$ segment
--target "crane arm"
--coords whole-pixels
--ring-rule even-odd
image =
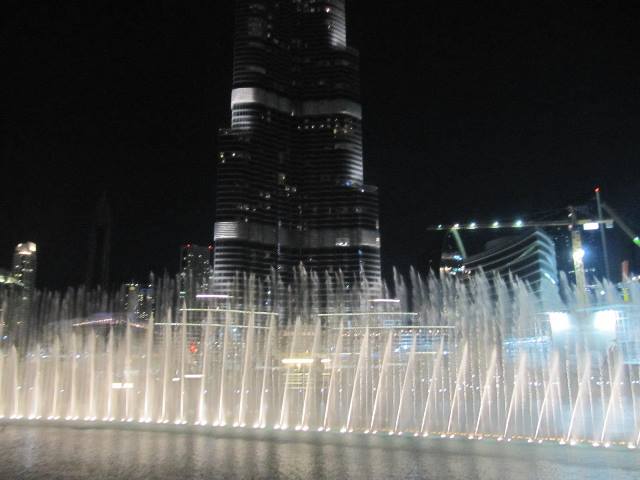
[[[623,231],[632,241],[636,245],[640,248],[640,236],[632,231],[629,226],[625,223],[617,212],[607,204],[604,202],[602,202],[602,208],[613,218],[614,222],[618,224]]]

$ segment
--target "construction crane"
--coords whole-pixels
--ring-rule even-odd
[[[600,188],[596,186],[595,190],[598,209],[598,219],[578,219],[578,208],[571,206],[567,207],[568,217],[562,220],[538,221],[527,221],[519,219],[512,222],[504,223],[498,221],[490,222],[471,222],[467,224],[456,223],[449,225],[440,224],[428,227],[428,231],[441,231],[451,233],[463,259],[467,257],[466,251],[459,232],[465,230],[475,230],[488,229],[492,230],[507,229],[541,228],[556,227],[566,227],[570,233],[573,263],[576,280],[576,284],[580,301],[586,302],[586,277],[583,259],[585,254],[582,244],[581,230],[600,230],[603,247],[606,273],[610,279],[610,270],[606,243],[605,228],[612,228],[615,222],[632,241],[636,245],[640,247],[640,239],[612,208],[600,199]],[[603,218],[602,213],[603,209],[612,218]]]
[[[612,217],[621,230],[625,233],[636,246],[640,247],[640,236],[633,231],[613,208],[601,200],[600,191],[600,187],[595,187],[595,197],[597,205],[599,218],[602,218],[602,212],[603,210]],[[605,266],[607,277],[610,277],[610,272],[606,237],[603,229],[601,229],[601,241],[603,246]]]
[[[614,221],[620,228],[631,240],[636,246],[640,247],[640,235],[634,232],[615,210],[609,205],[601,200],[600,195],[600,188],[596,186],[595,192],[599,210],[605,210],[606,212]]]
[[[570,231],[572,251],[572,256],[576,280],[576,284],[581,300],[586,300],[585,294],[586,290],[586,277],[583,259],[584,253],[580,231],[580,227],[587,230],[594,230],[600,228],[600,224],[613,225],[613,219],[578,219],[576,207],[567,207],[568,214],[566,220],[534,221],[517,220],[507,223],[496,221],[488,223],[474,222],[466,224],[441,225],[427,227],[431,231],[443,231],[451,233],[463,259],[467,257],[466,251],[459,232],[465,230],[473,230],[488,229],[495,230],[512,229],[516,230],[530,228],[567,227]]]

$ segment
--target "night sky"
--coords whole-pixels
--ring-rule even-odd
[[[368,182],[379,185],[384,267],[416,265],[423,271],[442,239],[424,228],[430,224],[534,217],[542,212],[588,201],[596,184],[601,184],[604,197],[640,231],[640,11],[614,2],[579,2],[575,8],[557,2],[505,3],[501,8],[477,2],[395,2],[350,1],[348,22],[350,43],[360,49],[365,138],[365,173]],[[114,216],[111,269],[113,282],[144,278],[150,270],[176,272],[180,243],[209,244],[215,211],[216,131],[228,125],[231,75],[232,1],[173,1],[11,2],[3,8],[2,41],[4,48],[1,133],[0,218],[0,267],[9,267],[14,244],[30,239],[39,245],[39,286],[57,288],[84,281],[89,223],[100,196],[106,191]]]

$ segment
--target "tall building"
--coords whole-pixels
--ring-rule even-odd
[[[20,243],[16,246],[13,257],[12,272],[12,277],[21,285],[24,292],[32,293],[35,288],[37,261],[37,248],[35,243],[31,242]]]
[[[152,282],[145,285],[132,282],[121,285],[120,298],[121,304],[122,318],[128,322],[143,323],[148,322],[155,311],[155,289]]]
[[[3,338],[3,333],[9,329],[12,324],[10,304],[17,290],[21,289],[21,283],[14,278],[10,270],[0,268],[0,346],[2,343]]]
[[[107,200],[106,195],[102,195],[92,219],[88,242],[88,257],[85,284],[87,288],[95,288],[97,287],[108,288],[109,284],[110,257],[111,239],[111,211]]]
[[[235,10],[234,56],[231,101],[231,127],[220,132],[216,213],[214,236],[215,247],[213,287],[217,293],[230,293],[237,274],[253,274],[261,280],[276,272],[285,285],[292,280],[297,266],[301,265],[323,278],[325,272],[342,273],[345,288],[366,285],[370,294],[377,296],[380,291],[380,248],[377,188],[364,183],[358,51],[347,45],[345,0],[237,0]]]
[[[22,340],[26,341],[30,326],[29,322],[35,290],[37,266],[37,248],[35,243],[31,242],[24,242],[17,245],[14,251],[11,275],[17,287],[13,293],[11,298],[9,311],[10,321],[10,329],[15,327],[16,335],[20,336]]]
[[[210,279],[212,267],[212,247],[204,247],[193,244],[186,244],[181,247],[180,254],[180,262],[179,283],[180,297],[188,300],[190,304],[198,293],[207,293],[209,288]]]

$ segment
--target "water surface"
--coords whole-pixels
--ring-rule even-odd
[[[148,431],[133,429],[79,428],[44,426],[0,425],[0,479],[131,479],[407,479],[487,480],[492,479],[527,480],[538,479],[623,480],[640,479],[640,452],[614,449],[595,449],[591,447],[563,447],[551,445],[502,444],[484,441],[370,437],[296,433],[284,434],[262,434],[257,438],[229,435],[223,437],[174,431]]]

